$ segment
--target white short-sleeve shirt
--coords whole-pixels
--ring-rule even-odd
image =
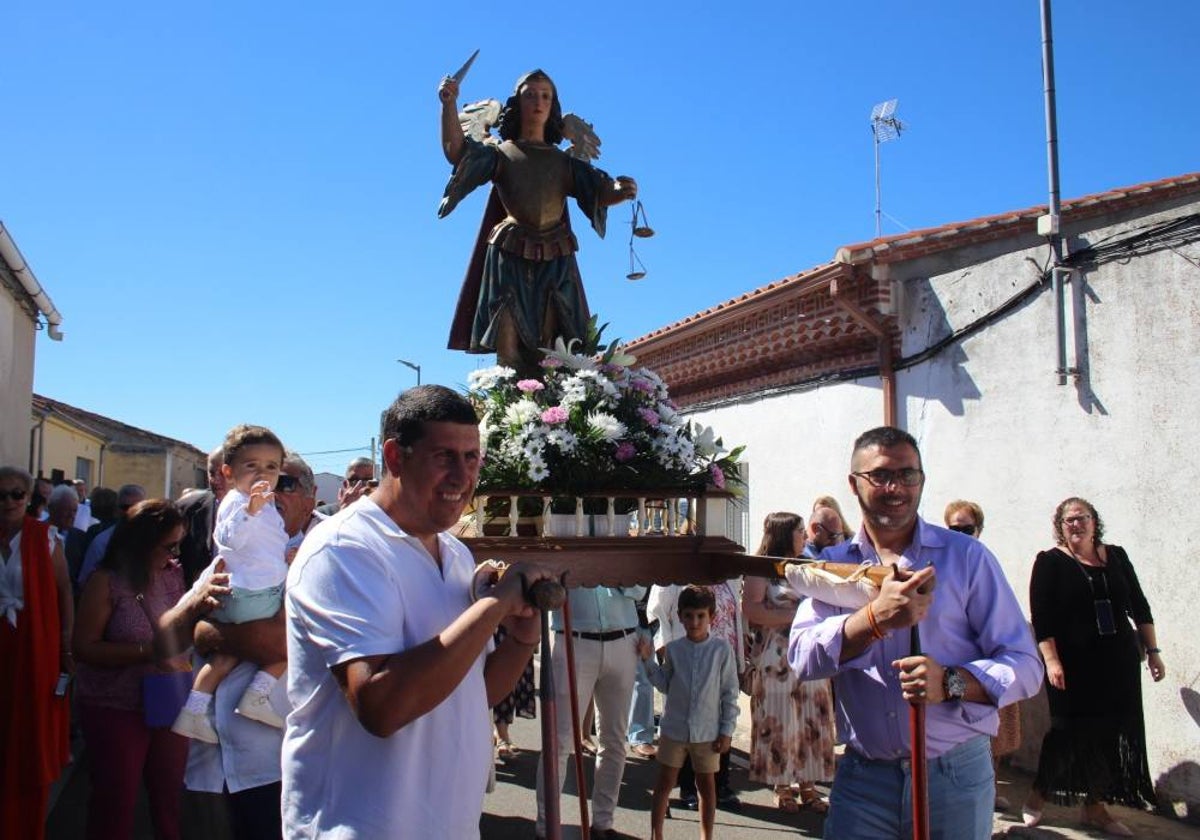
[[[405,651],[433,639],[469,607],[474,560],[462,542],[446,534],[440,535],[441,570],[417,539],[405,534],[374,501],[366,497],[317,526],[304,543],[290,569],[286,597],[289,666],[288,693],[292,708],[287,720],[283,749],[283,819],[286,838],[376,838],[380,837],[453,838],[476,837],[491,760],[491,715],[487,703],[482,653],[457,688],[437,707],[385,739],[369,734],[353,714],[330,669],[350,660]]]

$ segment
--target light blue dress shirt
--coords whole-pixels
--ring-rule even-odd
[[[927,756],[936,757],[977,735],[995,736],[998,726],[998,707],[1033,696],[1041,687],[1043,668],[1029,626],[996,558],[979,540],[918,520],[913,542],[902,554],[901,568],[916,570],[932,565],[937,576],[931,609],[919,626],[923,652],[942,665],[964,668],[978,679],[994,703],[951,701],[926,706]],[[893,661],[910,655],[910,630],[890,632],[885,639],[873,643],[860,655],[840,664],[844,623],[853,610],[838,608],[806,597],[798,609],[790,634],[789,663],[802,680],[834,678],[839,730],[848,746],[867,758],[887,761],[910,755],[909,705],[903,698]],[[852,541],[824,550],[820,559],[837,562],[881,564],[877,554],[864,529]]]
[[[571,617],[572,631],[577,632],[600,633],[638,628],[639,622],[635,603],[646,594],[646,586],[630,586],[626,587],[600,587],[576,588],[568,590]],[[552,628],[556,631],[564,630],[561,610],[555,610],[551,617]]]
[[[733,651],[728,642],[711,634],[704,641],[694,642],[685,637],[666,644],[664,663],[659,664],[652,658],[646,661],[647,674],[651,682],[666,698],[660,721],[660,734],[675,741],[687,743],[713,742],[721,735],[733,736],[739,710],[737,669]]]

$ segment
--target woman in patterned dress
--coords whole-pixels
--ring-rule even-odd
[[[533,660],[532,656],[512,692],[491,709],[496,732],[496,756],[503,761],[509,761],[521,752],[511,741],[509,735],[509,727],[517,716],[529,719],[536,718],[536,694],[534,680]],[[495,634],[495,642],[498,646],[508,634],[502,625]]]
[[[834,718],[831,688],[828,680],[800,682],[787,664],[788,633],[800,601],[783,579],[746,578],[743,591],[743,612],[749,628],[746,644],[751,702],[751,725],[750,780],[773,786],[777,808],[792,814],[802,806],[822,814],[829,808],[812,783],[834,777]],[[763,539],[757,554],[781,557],[798,557],[804,548],[805,536],[803,519],[795,513],[779,512],[766,516]]]

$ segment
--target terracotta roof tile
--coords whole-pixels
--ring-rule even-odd
[[[916,255],[917,249],[923,255],[965,244],[968,236],[971,242],[1013,235],[1015,230],[1028,225],[1033,232],[1037,218],[1047,212],[1047,204],[1031,207],[889,236],[839,247],[833,261],[772,282],[632,340],[627,346],[635,351],[638,345],[679,331],[697,322],[709,320],[734,309],[740,309],[817,279],[825,273],[833,274],[844,265],[869,261],[894,262]],[[1157,194],[1161,199],[1200,192],[1200,172],[1181,175],[1089,195],[1064,202],[1060,208],[1065,223],[1145,203],[1145,196]]]

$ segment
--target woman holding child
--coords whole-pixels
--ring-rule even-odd
[[[788,636],[799,602],[784,580],[747,577],[741,602],[748,626],[747,655],[751,701],[751,727],[750,780],[773,786],[776,806],[785,813],[795,813],[803,806],[821,814],[829,808],[812,783],[834,777],[834,721],[832,695],[829,680],[799,681],[787,663]],[[799,557],[806,543],[803,519],[795,513],[779,512],[769,514],[764,521],[764,535],[757,554],[778,557]]]
[[[141,502],[117,525],[99,568],[88,580],[81,595],[74,632],[74,652],[77,663],[77,688],[83,732],[88,747],[91,790],[88,809],[87,837],[95,840],[132,837],[139,786],[145,780],[156,839],[175,840],[180,837],[180,803],[189,741],[166,727],[152,727],[146,722],[142,683],[147,675],[188,669],[187,656],[159,662],[154,647],[155,627],[160,616],[176,603],[184,591],[183,572],[177,561],[184,530],[183,517],[172,502],[162,499]]]

